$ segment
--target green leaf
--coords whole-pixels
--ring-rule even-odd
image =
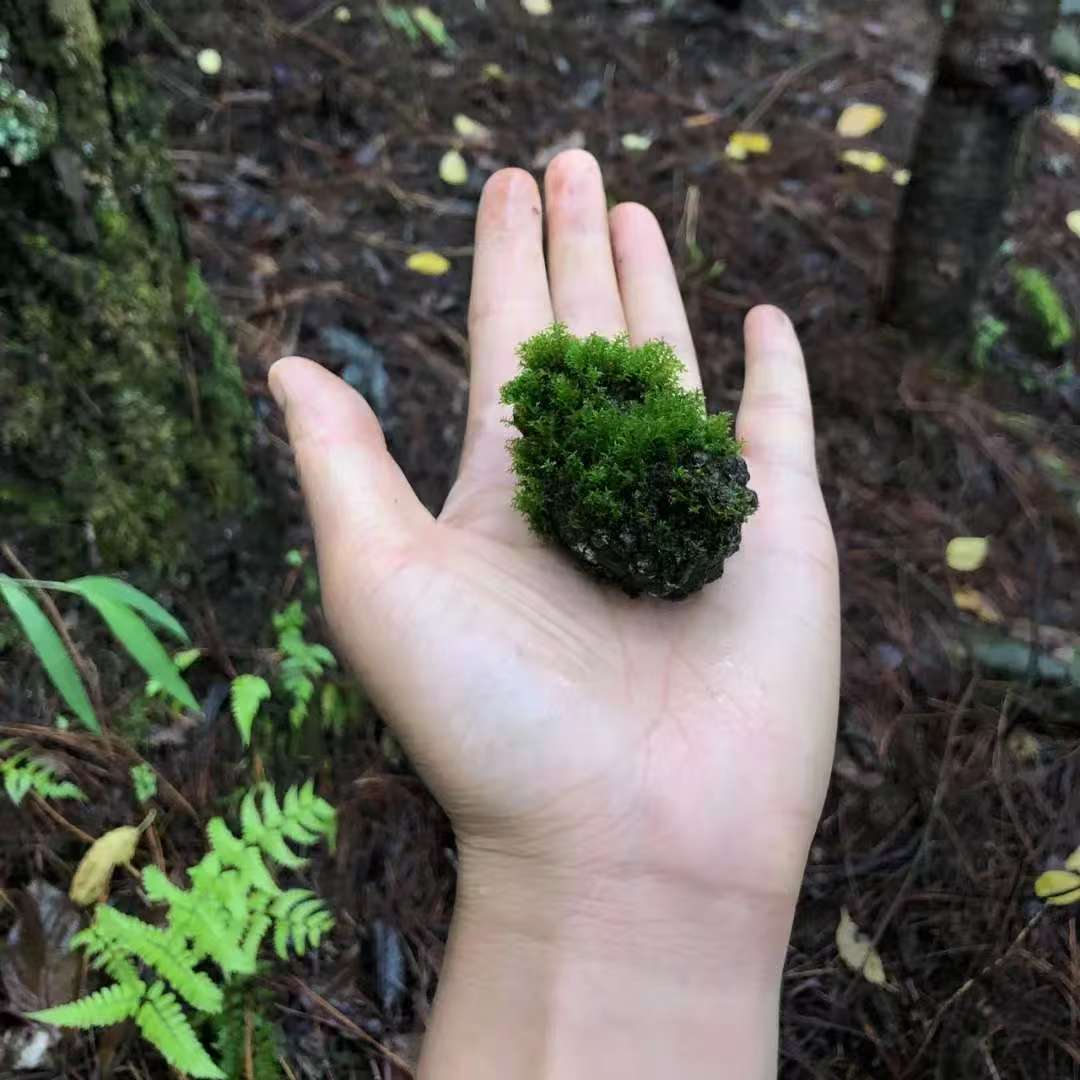
[[[100,615],[119,642],[150,677],[157,680],[163,688],[184,705],[194,711],[199,711],[198,703],[167,652],[133,610],[92,591],[83,594]]]
[[[157,794],[157,775],[153,768],[145,762],[140,762],[130,768],[130,775],[135,795],[140,804],[144,804]]]
[[[66,583],[73,589],[90,601],[96,596],[130,608],[140,613],[152,623],[167,631],[183,643],[188,643],[190,639],[183,627],[171,614],[152,598],[128,583],[118,579],[101,576],[86,576]]]
[[[10,578],[0,576],[0,592],[39,658],[53,684],[70,709],[76,714],[85,727],[97,735],[101,730],[86,692],[74,665],[59,636],[49,621],[25,589]]]
[[[269,699],[271,695],[271,690],[266,680],[256,675],[244,674],[232,680],[230,692],[231,708],[233,717],[245,748],[250,745],[253,723],[262,701]]]
[[[120,1022],[134,1015],[140,1003],[145,987],[140,981],[129,986],[113,985],[70,1003],[28,1014],[29,1018],[41,1023],[83,1029],[109,1026]]]
[[[176,998],[163,983],[157,982],[151,987],[135,1018],[137,1024],[144,1037],[155,1046],[175,1069],[200,1080],[225,1080],[225,1076],[205,1051]]]

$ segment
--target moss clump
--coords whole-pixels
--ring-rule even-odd
[[[1073,342],[1075,332],[1065,301],[1049,276],[1035,267],[1015,266],[1012,271],[1022,315],[1026,317],[1040,336],[1039,345],[1055,354]]]
[[[596,335],[579,340],[558,324],[520,345],[522,372],[502,389],[502,400],[513,407],[513,422],[522,436],[511,443],[512,465],[519,481],[514,502],[537,535],[559,541],[588,573],[603,582],[617,584],[627,593],[681,600],[722,575],[725,560],[739,548],[742,524],[758,506],[729,414],[707,415],[702,393],[681,389],[678,380],[681,364],[669,345],[657,340],[634,349],[623,336],[612,341]]]

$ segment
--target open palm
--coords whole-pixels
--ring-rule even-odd
[[[459,478],[438,520],[422,508],[387,451],[374,416],[355,392],[315,364],[292,357],[275,366],[271,380],[285,412],[315,528],[326,610],[341,647],[454,823],[464,856],[526,862],[554,873],[585,867],[613,877],[672,878],[747,896],[789,898],[796,892],[828,775],[838,695],[838,593],[834,543],[816,476],[810,404],[801,353],[789,320],[774,308],[757,309],[747,322],[747,381],[737,426],[760,504],[723,579],[682,603],[630,598],[579,573],[566,556],[534,538],[514,509],[499,387],[517,371],[516,345],[558,318],[575,332],[628,333],[634,343],[662,336],[683,358],[688,386],[701,382],[671,260],[652,213],[631,203],[607,211],[600,171],[590,155],[570,150],[553,161],[545,179],[547,259],[544,254],[540,194],[529,174],[508,168],[489,180],[479,210],[470,328],[472,362],[468,428]]]

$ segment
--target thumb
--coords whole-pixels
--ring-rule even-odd
[[[321,366],[301,357],[286,357],[273,365],[269,373],[269,387],[284,415],[308,511],[313,524],[322,576],[334,593],[348,592],[350,585],[374,584],[390,556],[411,547],[419,530],[433,522],[389,453],[377,419],[361,395]]]

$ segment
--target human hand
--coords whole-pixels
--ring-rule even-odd
[[[425,1061],[441,1045],[439,1076],[456,1076],[452,1045],[475,1011],[470,992],[529,1010],[554,1008],[497,968],[506,942],[516,941],[554,983],[553,958],[572,951],[596,982],[601,972],[629,985],[635,970],[619,956],[629,941],[645,967],[651,1012],[669,1012],[676,1029],[652,1041],[658,1055],[696,1040],[685,1028],[689,995],[709,986],[733,1007],[740,994],[715,982],[724,967],[740,973],[747,996],[764,996],[765,1041],[795,900],[828,778],[838,700],[839,612],[835,548],[815,469],[812,419],[802,355],[791,323],[777,309],[757,308],[746,320],[747,375],[737,426],[760,505],[722,579],[682,603],[630,598],[584,577],[562,553],[536,540],[513,508],[500,387],[517,372],[516,346],[558,318],[577,334],[629,332],[633,343],[662,336],[686,363],[686,384],[700,386],[697,363],[671,262],[659,226],[647,209],[628,203],[608,213],[598,166],[585,152],[568,151],[553,160],[545,179],[548,252],[543,254],[540,194],[528,173],[508,168],[489,179],[479,209],[469,330],[472,356],[468,423],[459,476],[437,520],[422,507],[388,453],[373,413],[352,389],[312,362],[291,357],[274,366],[270,384],[283,408],[315,530],[326,613],[341,648],[453,822],[462,858],[455,940]],[[490,1076],[591,1074],[515,1071],[507,1046],[492,1051]],[[489,1076],[475,1058],[475,1043],[459,1075]],[[759,1075],[760,1058],[750,1055],[730,1075]],[[648,1075],[639,1050],[628,1074],[604,1069],[603,1075]],[[632,1021],[630,1005],[614,1007],[621,1025]]]

